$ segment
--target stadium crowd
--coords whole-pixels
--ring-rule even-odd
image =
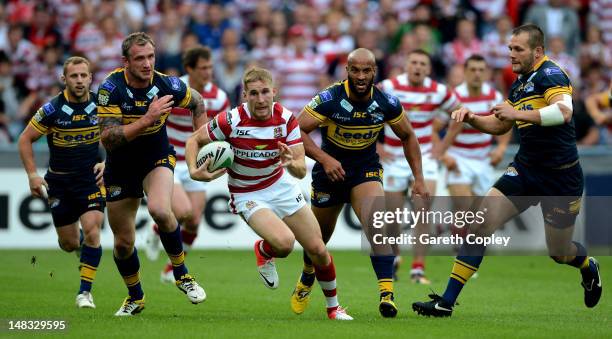
[[[181,53],[199,43],[213,50],[215,84],[228,93],[232,108],[240,101],[241,78],[245,69],[254,64],[272,69],[278,84],[280,99],[296,115],[321,88],[345,77],[346,54],[358,47],[366,47],[375,53],[379,70],[376,82],[402,73],[409,51],[422,48],[433,56],[433,67],[431,77],[454,88],[463,81],[463,61],[474,53],[483,55],[492,69],[491,81],[505,96],[514,78],[508,56],[507,43],[513,27],[529,22],[539,25],[547,36],[547,55],[561,65],[570,76],[574,89],[574,113],[578,143],[585,146],[612,142],[612,119],[598,98],[608,91],[612,72],[612,0],[357,0],[262,1],[252,0],[223,1],[189,0],[5,0],[0,2],[0,145],[14,142],[38,107],[61,90],[59,81],[63,60],[72,55],[83,55],[91,61],[94,69],[94,91],[109,72],[121,65],[121,42],[130,32],[147,31],[157,42],[157,70],[167,74],[182,75]]]

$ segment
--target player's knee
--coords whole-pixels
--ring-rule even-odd
[[[282,258],[286,257],[292,252],[295,240],[295,239],[292,235],[288,235],[278,239],[275,241],[274,248],[276,255],[276,257]]]
[[[84,242],[89,246],[97,247],[99,245],[100,239],[100,235],[98,229],[94,229],[89,232],[85,233],[84,238]]]
[[[115,256],[119,258],[127,258],[132,252],[134,248],[133,243],[131,243],[127,241],[115,239],[114,250]]]
[[[61,249],[67,252],[72,252],[76,250],[80,247],[80,244],[78,239],[61,239],[60,238],[59,243]]]
[[[326,247],[322,241],[319,241],[314,244],[309,246],[306,250],[309,256],[315,261],[325,261],[328,255],[327,249]]]
[[[169,224],[171,219],[172,219],[172,213],[169,209],[160,207],[150,206],[149,207],[149,213],[155,222],[159,225],[165,225]]]

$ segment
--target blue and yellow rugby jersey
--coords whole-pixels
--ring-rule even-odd
[[[57,172],[76,172],[83,171],[90,172],[98,159],[98,150],[100,135],[95,97],[93,93],[89,93],[89,100],[83,103],[77,103],[69,101],[69,93],[65,90],[46,103],[38,110],[28,124],[42,134],[46,135],[50,153],[50,169]]]
[[[574,118],[570,122],[561,125],[544,127],[539,125],[518,121],[516,123],[520,138],[520,147],[516,156],[517,160],[528,166],[536,166],[550,168],[558,168],[575,162],[578,158],[575,136]],[[531,72],[520,76],[511,86],[508,102],[517,110],[534,110],[550,105],[550,99],[557,94],[566,94],[572,96],[572,86],[566,73],[554,62],[545,57],[534,68]]]
[[[381,91],[377,88],[373,87],[370,94],[370,100],[362,103],[351,102],[349,98],[350,91],[347,79],[329,87],[317,94],[303,110],[319,120],[323,139],[321,149],[339,161],[343,166],[357,164],[365,162],[378,162],[378,155],[376,151],[376,143],[385,123],[394,124],[402,119],[404,111],[398,99],[394,96]]]
[[[185,107],[191,99],[191,93],[185,83],[177,77],[166,75],[155,71],[150,84],[147,88],[133,88],[129,86],[124,68],[120,68],[110,73],[99,88],[98,95],[98,117],[103,118],[120,118],[124,126],[135,121],[146,114],[149,105],[155,96],[162,97],[166,95],[173,95],[174,106]],[[174,151],[168,140],[165,125],[169,112],[161,116],[154,125],[147,128],[143,133],[127,144],[108,152],[107,163],[138,159],[155,161],[170,154],[174,154]]]

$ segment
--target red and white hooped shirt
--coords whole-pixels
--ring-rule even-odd
[[[279,103],[273,103],[272,116],[266,120],[257,120],[252,118],[246,102],[224,114],[219,114],[207,124],[207,130],[211,141],[228,141],[232,146],[235,160],[228,170],[228,186],[231,193],[245,193],[261,190],[275,183],[283,174],[284,170],[280,162],[279,142],[292,146],[302,143],[300,129],[296,119],[291,112]]]
[[[454,93],[444,85],[435,81],[428,77],[424,79],[423,85],[418,87],[411,86],[408,81],[408,75],[404,73],[394,78],[384,80],[381,84],[382,90],[397,97],[402,105],[404,110],[408,116],[409,120],[419,142],[421,153],[424,154],[431,152],[432,144],[433,122],[439,110],[450,114],[459,103]],[[385,150],[398,157],[404,157],[402,145],[400,140],[395,134],[389,125],[385,125],[384,138]]]
[[[449,151],[455,154],[466,157],[476,159],[484,159],[488,157],[492,143],[493,135],[483,133],[473,127],[465,122],[462,131],[458,134],[450,148]],[[463,83],[455,88],[455,94],[462,105],[477,115],[486,116],[491,114],[490,110],[493,106],[503,102],[504,99],[501,93],[497,91],[494,87],[486,83],[482,84],[481,95],[474,97],[469,96],[468,88],[466,83]]]

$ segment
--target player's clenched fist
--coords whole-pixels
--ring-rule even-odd
[[[330,156],[328,156],[325,161],[321,161],[321,164],[325,172],[328,177],[332,182],[343,181],[345,177],[345,172],[340,162]]]

